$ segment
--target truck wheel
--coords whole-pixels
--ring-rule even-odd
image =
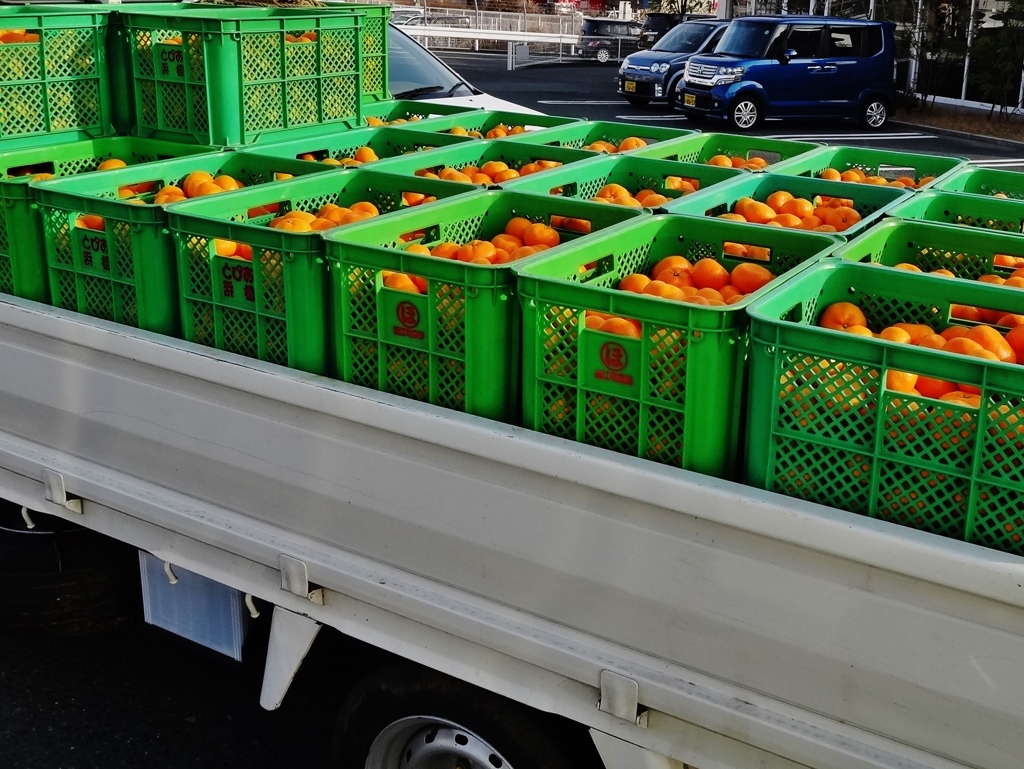
[[[730,123],[737,129],[741,131],[747,131],[752,129],[760,123],[763,116],[761,110],[761,105],[753,98],[742,97],[731,106],[729,114]]]
[[[887,123],[889,116],[889,111],[888,106],[882,99],[874,98],[870,98],[863,107],[861,119],[863,124],[870,129],[875,130],[881,129]]]
[[[51,516],[31,514],[37,528],[28,529],[17,506],[0,501],[0,634],[25,633],[67,636],[104,630],[137,618],[140,605],[137,551],[121,543]]]
[[[599,769],[600,760],[584,729],[568,722],[552,730],[552,722],[520,705],[447,676],[410,664],[402,664],[380,670],[362,681],[351,691],[339,716],[334,741],[334,762],[339,769],[428,769],[441,766],[468,769]]]
[[[596,59],[601,63],[607,63],[610,59],[610,52],[605,48],[600,48],[596,54]]]

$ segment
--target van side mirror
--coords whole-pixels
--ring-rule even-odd
[[[782,63],[786,63],[790,60],[797,57],[798,53],[795,49],[785,49],[780,56],[780,60]]]

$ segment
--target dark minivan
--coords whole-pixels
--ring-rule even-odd
[[[652,101],[668,101],[671,108],[676,84],[680,81],[686,61],[695,54],[712,51],[728,26],[728,21],[714,19],[686,21],[674,27],[648,51],[639,51],[628,56],[620,68],[617,78],[619,93],[635,106],[644,106]]]
[[[694,56],[688,61],[676,93],[676,106],[694,120],[710,117],[728,120],[738,130],[751,130],[765,118],[831,118],[860,119],[870,129],[880,129],[894,111],[895,47],[893,23],[839,18],[778,16],[735,19],[724,33],[713,53]]]

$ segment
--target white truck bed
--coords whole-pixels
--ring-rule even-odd
[[[1024,559],[646,462],[6,297],[0,304],[0,497],[77,521],[182,566],[432,667],[702,769],[806,766],[821,769],[970,766],[999,769],[1024,768]],[[598,709],[603,670],[637,681],[640,719],[624,719]],[[323,606],[281,589],[280,555],[305,562],[310,582],[323,588]],[[61,473],[68,494],[83,499],[82,515],[44,499],[46,470]]]

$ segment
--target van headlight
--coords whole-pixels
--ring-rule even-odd
[[[720,84],[725,84],[739,82],[743,79],[744,69],[741,67],[719,67],[716,76],[716,81]]]
[[[669,70],[669,63],[654,64],[651,69],[652,73],[659,73],[663,74]]]

